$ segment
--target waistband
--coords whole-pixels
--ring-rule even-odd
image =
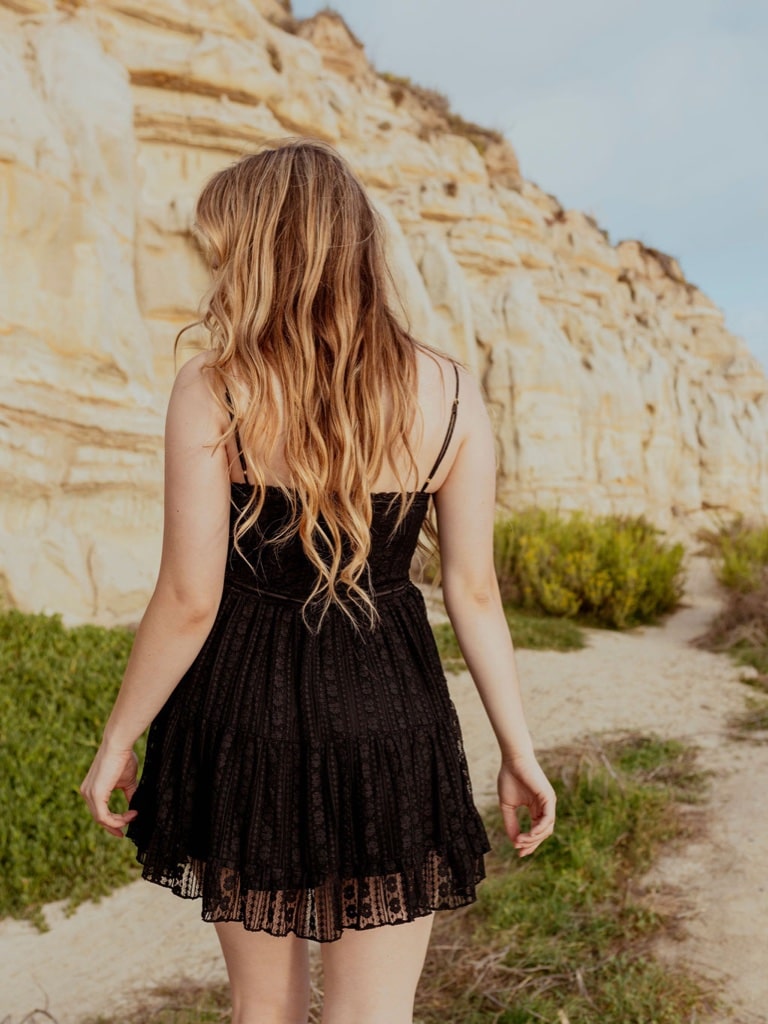
[[[223,587],[247,592],[268,600],[292,603],[300,606],[305,604],[307,596],[299,597],[289,594],[267,590],[239,577],[227,575]],[[375,601],[402,593],[411,588],[417,589],[409,578],[386,587],[378,588],[371,593],[371,597]]]

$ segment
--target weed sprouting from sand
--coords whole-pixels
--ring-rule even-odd
[[[768,702],[763,697],[757,698],[747,698],[745,710],[730,719],[729,724],[732,736],[736,739],[749,740],[755,742],[768,742]]]

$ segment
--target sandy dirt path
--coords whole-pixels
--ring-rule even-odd
[[[661,885],[671,883],[684,887],[690,908],[689,937],[683,943],[667,944],[664,953],[686,959],[705,973],[722,980],[727,998],[740,1008],[722,1021],[767,1022],[768,980],[764,954],[768,901],[766,874],[768,842],[768,748],[734,743],[726,735],[727,718],[743,708],[745,688],[737,682],[742,673],[726,657],[698,650],[688,645],[717,609],[720,597],[706,559],[689,557],[685,606],[658,627],[645,627],[623,634],[589,630],[587,649],[571,653],[517,651],[517,662],[532,731],[539,749],[607,730],[631,729],[686,739],[702,748],[702,763],[714,772],[710,800],[712,825],[705,838],[661,860],[651,877]],[[200,921],[198,901],[184,901],[157,887],[138,880],[99,903],[84,904],[69,918],[57,904],[46,911],[52,929],[42,935],[25,922],[0,921],[0,1024],[18,1024],[36,1008],[46,1009],[60,1024],[76,1024],[84,1015],[109,1012],[156,984],[185,976],[206,981],[224,980],[225,974],[213,928]],[[476,799],[481,806],[494,801],[497,758],[494,738],[467,673],[450,677],[451,691],[460,714]],[[27,1017],[25,1024],[41,1024],[48,1016]]]

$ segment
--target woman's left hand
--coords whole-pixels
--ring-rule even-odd
[[[137,787],[138,758],[133,749],[125,750],[111,749],[102,745],[97,753],[79,790],[86,802],[89,810],[95,821],[115,837],[123,837],[123,828],[138,815],[136,809],[120,813],[111,812],[108,803],[113,790],[122,790],[129,802]]]

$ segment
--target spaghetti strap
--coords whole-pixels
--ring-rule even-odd
[[[425,481],[420,492],[424,492],[434,476],[449,446],[454,430],[457,414],[459,398],[459,378],[458,369],[455,363],[453,365],[456,383],[455,392],[448,426],[442,446],[436,460]]]
[[[234,432],[234,437],[238,455],[244,478],[245,483],[249,484],[247,463],[243,452],[238,428],[235,423]],[[231,397],[227,388],[226,393],[226,398],[229,405],[232,405]],[[233,419],[233,415],[230,410],[230,419]]]

